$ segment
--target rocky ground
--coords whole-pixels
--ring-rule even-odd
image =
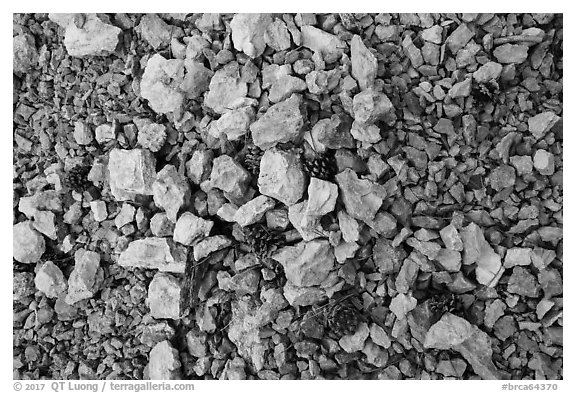
[[[553,14],[15,14],[13,20],[14,63],[13,100],[14,379],[561,379],[563,375],[563,163],[562,158],[563,18]]]

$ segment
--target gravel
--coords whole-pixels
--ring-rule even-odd
[[[417,379],[563,379],[563,18],[561,14],[350,14],[35,14],[13,14],[13,375],[15,379],[220,379]]]

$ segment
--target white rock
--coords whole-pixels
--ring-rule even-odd
[[[150,231],[152,232],[153,236],[160,237],[172,236],[174,233],[175,224],[168,218],[167,214],[163,212],[160,212],[155,214],[150,220]]]
[[[322,56],[322,57],[327,63],[331,63],[339,59],[346,48],[346,44],[344,42],[334,35],[312,26],[308,25],[302,26],[301,30],[302,46],[310,49]]]
[[[351,353],[362,350],[369,335],[369,330],[368,325],[363,321],[359,326],[357,331],[351,335],[346,335],[339,339],[339,344],[347,353]]]
[[[267,347],[259,335],[259,330],[256,323],[255,317],[258,308],[254,301],[243,298],[237,301],[233,301],[232,306],[232,317],[228,331],[228,337],[236,346],[240,355],[251,362],[255,370],[259,371],[263,369],[265,360],[265,354]]]
[[[101,200],[97,200],[99,201],[91,201],[90,203],[90,207],[93,213],[94,217],[94,218],[97,222],[101,222],[105,220],[106,220],[107,216],[108,216],[106,203]]]
[[[88,145],[92,143],[94,137],[90,128],[85,122],[81,121],[77,121],[75,124],[74,133],[73,133],[75,141],[80,145]]]
[[[186,164],[187,173],[188,177],[193,183],[198,185],[209,178],[212,165],[212,161],[214,157],[214,154],[212,150],[195,150],[193,153],[191,158]]]
[[[246,194],[251,177],[250,173],[228,155],[221,155],[213,160],[213,165],[210,177],[210,183],[212,187],[217,188],[225,192],[234,200],[243,200],[246,196]]]
[[[338,214],[339,227],[343,237],[344,241],[349,242],[355,242],[359,240],[360,233],[359,232],[359,223],[355,219],[350,216],[344,211],[340,210]]]
[[[378,92],[368,89],[354,96],[353,105],[354,119],[360,123],[373,123],[379,120],[381,120],[390,125],[396,121],[395,109],[391,101],[384,93]]]
[[[156,50],[163,46],[169,46],[171,39],[177,39],[183,35],[182,29],[180,27],[169,25],[156,14],[152,13],[153,14],[145,14],[141,19],[137,29],[145,40]]]
[[[355,120],[352,125],[350,132],[353,137],[357,140],[361,142],[371,143],[375,143],[379,142],[382,138],[380,133],[380,129],[377,125],[373,124],[367,124],[361,123]]]
[[[268,210],[274,208],[275,204],[275,200],[269,197],[262,195],[260,195],[238,208],[236,212],[233,220],[243,227],[254,224],[260,220]]]
[[[137,118],[133,120],[138,129],[138,134],[137,138],[138,142],[142,147],[147,149],[153,152],[158,152],[164,145],[167,136],[166,131],[166,126],[160,124],[154,123],[148,119]]]
[[[214,236],[208,237],[197,243],[194,247],[194,258],[196,261],[200,261],[207,256],[212,253],[223,249],[231,246],[233,243],[230,239],[223,235],[218,235]]]
[[[258,186],[260,193],[273,198],[289,206],[293,205],[301,199],[305,189],[306,177],[299,158],[297,154],[291,152],[287,152],[273,148],[269,150],[265,151],[260,163],[260,171],[258,181]]]
[[[245,13],[239,13],[235,15],[230,23],[230,27],[232,31],[232,40],[234,44],[234,48],[239,51],[242,51],[250,57],[255,58],[261,55],[264,51],[266,47],[265,36],[268,26],[272,21],[271,14]]]
[[[175,223],[177,220],[177,216],[180,209],[189,203],[190,197],[190,187],[186,178],[178,173],[176,168],[172,165],[166,165],[157,175],[152,187],[155,204],[165,210],[169,219]]]
[[[189,212],[184,212],[179,218],[175,226],[173,239],[176,242],[189,246],[203,239],[209,235],[214,223],[213,221],[203,219]]]
[[[181,379],[181,363],[179,359],[179,351],[172,347],[169,341],[165,340],[155,345],[154,348],[150,351],[150,355],[148,367],[148,372],[150,380],[177,380]]]
[[[480,83],[484,83],[488,82],[492,80],[498,80],[501,74],[503,67],[501,64],[491,61],[486,63],[480,67],[473,73],[473,77],[476,81]]]
[[[554,174],[555,167],[553,154],[549,153],[549,152],[542,149],[538,149],[535,154],[533,160],[533,164],[535,169],[541,174],[545,176],[549,176]]]
[[[133,200],[135,196],[139,194],[148,195],[153,195],[152,185],[156,176],[155,166],[156,162],[154,157],[150,151],[141,149],[126,150],[118,149],[113,149],[110,153],[108,167],[110,178],[110,188],[113,195],[118,201]]]
[[[383,202],[382,197],[376,193],[373,182],[366,179],[359,179],[355,172],[348,168],[336,175],[336,181],[338,184],[347,213],[353,218],[367,222],[371,222],[375,219],[376,214]]]
[[[306,212],[308,201],[304,201],[290,206],[289,205],[288,216],[290,222],[302,237],[303,240],[308,241],[321,237],[327,237],[328,233],[323,229],[320,223],[320,216],[310,216],[306,215]]]
[[[54,213],[50,211],[35,211],[33,217],[34,218],[33,225],[34,229],[35,229],[44,235],[53,240],[57,240],[57,230],[55,222],[56,217]]]
[[[165,272],[184,273],[187,259],[187,251],[186,247],[176,244],[170,239],[162,238],[151,237],[132,241],[128,246],[121,254],[118,260],[118,264],[125,267],[140,267],[160,270]]]
[[[301,306],[307,306],[319,303],[327,299],[327,295],[324,289],[322,289],[316,286],[307,287],[303,287],[297,286],[293,284],[289,281],[287,281],[283,289],[284,296],[290,305],[294,307]]]
[[[39,261],[45,250],[45,242],[43,236],[34,229],[31,221],[26,221],[13,225],[13,258],[19,262],[24,263],[35,263]]]
[[[510,268],[516,266],[524,266],[532,264],[532,249],[528,248],[520,248],[516,247],[508,249],[505,257],[504,264],[503,264],[505,268]]]
[[[147,62],[140,84],[140,95],[148,101],[152,109],[156,112],[165,114],[179,110],[182,106],[185,98],[182,89],[185,73],[184,61],[180,59],[166,59],[159,54],[155,54]]]
[[[377,71],[378,66],[376,57],[364,44],[360,36],[354,35],[351,41],[351,50],[352,74],[356,80],[357,80],[361,90],[365,90],[373,86]]]
[[[204,104],[215,112],[221,114],[240,106],[245,106],[240,104],[244,103],[248,90],[247,84],[240,76],[240,71],[238,63],[234,62],[226,65],[215,73],[210,82],[208,92],[205,97]]]
[[[306,215],[313,216],[322,216],[333,211],[335,207],[338,194],[338,186],[333,183],[313,177],[310,181],[308,188],[308,193],[309,197],[306,211]]]
[[[289,49],[291,44],[290,37],[287,26],[283,21],[279,19],[275,19],[272,23],[268,24],[264,37],[266,44],[278,52]]]
[[[322,284],[330,272],[335,266],[335,258],[332,248],[327,240],[313,240],[309,242],[301,242],[294,246],[285,246],[271,257],[283,265],[286,277],[291,282],[297,286],[312,286]]]
[[[130,203],[123,203],[120,211],[117,215],[114,220],[115,224],[118,229],[122,228],[125,225],[134,221],[134,218],[136,210]]]
[[[95,136],[96,140],[99,144],[103,144],[112,140],[116,140],[116,126],[113,124],[102,124],[97,126],[95,130]]]
[[[388,352],[384,349],[374,343],[371,339],[367,339],[363,348],[362,351],[366,356],[366,361],[371,364],[377,367],[383,367],[387,364],[388,358]]]
[[[370,337],[373,342],[378,345],[382,347],[388,349],[391,345],[391,339],[383,328],[375,323],[370,324]]]
[[[501,262],[500,256],[496,253],[485,239],[482,231],[478,225],[474,223],[470,223],[467,227],[463,228],[460,232],[464,246],[463,262],[466,266],[477,262],[476,273],[476,277],[478,282],[489,287],[494,287],[498,282],[504,271]]]
[[[228,141],[234,141],[240,139],[248,132],[250,124],[253,122],[255,114],[253,108],[249,107],[244,107],[225,113],[219,119],[211,123],[209,130],[209,134],[219,140],[224,134]]]
[[[225,203],[219,208],[217,212],[217,216],[221,218],[223,220],[229,222],[235,222],[234,218],[238,208],[235,204],[229,203]]]
[[[550,111],[546,111],[532,117],[528,119],[529,131],[538,139],[543,137],[546,133],[552,129],[552,128],[561,118],[554,113]]]
[[[148,288],[148,296],[146,302],[150,310],[150,315],[155,318],[179,319],[182,315],[183,311],[181,308],[181,301],[183,294],[183,290],[181,280],[170,274],[160,272],[155,274]]]
[[[35,45],[34,37],[30,34],[25,33],[13,36],[13,72],[25,73],[30,69],[37,65],[39,57],[39,55]]]
[[[75,252],[75,265],[73,270],[68,279],[68,293],[65,299],[66,303],[71,305],[86,299],[92,298],[100,288],[104,278],[104,273],[102,268],[100,268],[100,255],[96,252],[80,249]]]
[[[405,319],[407,314],[415,308],[417,304],[417,300],[409,294],[404,294],[400,293],[394,297],[391,301],[389,308],[395,314],[398,319]]]
[[[37,272],[34,280],[36,288],[45,294],[48,298],[56,298],[62,294],[65,293],[68,287],[67,282],[61,270],[52,261],[48,261],[41,265]]]

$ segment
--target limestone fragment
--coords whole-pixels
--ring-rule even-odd
[[[159,54],[155,54],[147,62],[140,84],[140,93],[142,97],[149,101],[151,108],[158,113],[169,113],[180,109],[183,105],[185,96],[182,90],[182,84],[184,80],[185,72],[184,61],[180,59],[166,59]]]
[[[45,250],[45,241],[42,235],[35,230],[31,221],[26,221],[15,224],[13,227],[13,258],[17,261],[23,263],[35,263],[39,261]]]
[[[417,299],[413,297],[409,294],[404,294],[400,293],[393,298],[390,304],[390,310],[395,314],[398,319],[405,319],[407,314],[416,307],[417,303]]]
[[[148,288],[148,296],[146,302],[150,310],[150,315],[155,318],[179,319],[183,313],[181,306],[181,302],[183,294],[183,290],[181,280],[170,274],[160,272],[155,274]]]
[[[120,149],[113,149],[110,153],[108,168],[110,176],[110,189],[117,201],[133,200],[135,196],[139,194],[148,195],[153,195],[152,185],[156,177],[155,166],[155,159],[150,151],[141,149],[124,150]]]
[[[160,124],[154,123],[148,119],[142,119],[138,118],[134,120],[134,122],[138,129],[138,134],[137,139],[139,144],[143,147],[153,152],[158,152],[164,145],[167,136],[166,131],[166,126]]]
[[[13,36],[13,71],[17,73],[26,73],[38,63],[39,54],[36,48],[34,38],[31,34],[24,33]]]
[[[473,73],[473,77],[477,82],[482,83],[486,83],[492,80],[498,80],[502,72],[503,66],[498,63],[490,61],[484,64],[480,67]]]
[[[306,26],[302,26],[301,30],[302,40],[302,45],[320,54],[326,63],[331,63],[339,59],[346,48],[346,44],[337,37],[313,26],[308,25]]]
[[[366,179],[358,179],[357,174],[349,168],[336,175],[336,181],[338,184],[347,213],[354,218],[362,221],[369,222],[373,220],[383,201],[381,197],[374,192],[373,183]]]
[[[268,25],[264,36],[264,40],[268,46],[279,52],[285,50],[289,49],[291,44],[290,35],[288,29],[286,25],[281,19],[276,19]]]
[[[388,124],[393,124],[396,119],[395,109],[389,98],[383,93],[368,89],[354,96],[353,103],[353,111],[355,120],[362,124],[371,123],[381,120]]]
[[[255,317],[258,309],[254,301],[250,299],[243,298],[232,303],[232,317],[230,325],[228,329],[228,336],[238,349],[238,353],[243,357],[250,360],[257,372],[264,368],[265,354],[267,347],[259,335],[259,331]]]
[[[543,137],[546,133],[552,129],[552,128],[561,118],[551,111],[546,111],[532,117],[528,119],[528,123],[529,129],[533,136],[539,139]]]
[[[239,207],[235,214],[234,219],[241,227],[243,227],[254,224],[260,220],[268,210],[272,209],[275,205],[275,201],[271,198],[264,195],[260,195],[243,205]]]
[[[252,123],[255,115],[253,107],[246,106],[231,111],[224,114],[217,120],[211,123],[209,130],[209,134],[215,138],[220,139],[224,134],[228,141],[234,141],[240,139],[249,131],[249,127]]]
[[[170,43],[171,39],[175,39],[181,37],[183,33],[182,29],[176,26],[169,25],[156,14],[152,13],[150,14],[145,14],[140,21],[138,28],[143,38],[156,50],[162,47],[167,47]]]
[[[306,177],[299,157],[294,153],[273,148],[265,151],[260,163],[260,171],[258,181],[258,186],[259,190],[262,194],[273,198],[289,206],[293,205],[301,199],[305,189],[306,183]]]
[[[273,258],[282,264],[287,278],[290,282],[297,286],[309,286],[320,285],[327,278],[330,271],[334,269],[335,257],[332,248],[327,240],[314,240],[307,242],[303,241],[294,246],[286,246],[273,255]]]
[[[204,104],[218,114],[223,114],[230,110],[238,107],[245,106],[245,100],[248,90],[247,83],[240,77],[240,69],[238,63],[232,62],[218,70],[211,79],[208,92],[205,97]]]
[[[223,235],[217,235],[215,236],[207,237],[196,244],[194,248],[194,258],[197,262],[201,260],[212,253],[231,246],[233,244],[230,239]]]
[[[174,349],[168,340],[164,340],[155,345],[151,352],[148,367],[148,372],[150,380],[177,380],[181,379],[181,365],[178,350]]]
[[[352,73],[353,77],[357,80],[361,90],[365,90],[373,86],[376,77],[377,67],[378,66],[376,57],[364,44],[360,36],[354,35],[351,41],[351,51]]]
[[[269,149],[277,144],[299,140],[302,135],[302,128],[304,124],[304,117],[302,96],[294,94],[289,98],[271,106],[266,113],[250,126],[254,143],[255,145],[264,150]]]
[[[71,305],[86,299],[92,298],[100,288],[104,278],[104,272],[100,265],[100,255],[96,252],[80,249],[75,252],[75,266],[68,280],[68,293],[64,301]]]
[[[206,220],[189,212],[185,212],[179,217],[174,229],[174,235],[173,237],[174,241],[187,246],[190,246],[208,236],[214,224],[214,222],[210,220]]]
[[[494,48],[493,55],[495,56],[499,63],[508,64],[521,64],[527,59],[528,55],[528,46],[521,44],[513,44],[507,43]]]
[[[67,282],[61,270],[52,261],[48,261],[41,265],[36,274],[34,281],[36,288],[45,294],[48,298],[56,298],[62,294],[65,293],[68,287]]]
[[[232,40],[234,44],[234,48],[239,51],[243,51],[247,55],[253,58],[260,56],[264,51],[266,47],[265,36],[269,25],[272,21],[270,14],[262,13],[239,13],[235,15],[230,23],[230,27],[232,31]]]
[[[175,223],[177,220],[178,211],[190,201],[190,187],[185,177],[179,174],[173,165],[166,165],[157,175],[152,187],[155,204],[165,210],[169,219]]]
[[[479,283],[491,287],[495,286],[504,272],[501,262],[500,256],[496,253],[485,239],[481,229],[476,223],[470,223],[467,227],[463,228],[460,232],[464,245],[463,262],[466,266],[477,262],[476,273],[476,277]]]
[[[185,247],[174,243],[171,239],[152,237],[135,240],[128,245],[127,249],[122,252],[118,260],[118,264],[125,267],[140,267],[160,270],[165,272],[184,273],[187,257],[187,251]]]
[[[212,162],[214,157],[214,154],[212,150],[195,150],[192,155],[190,159],[186,164],[187,173],[188,177],[193,183],[198,185],[209,178],[212,166]]]
[[[357,351],[361,351],[364,347],[365,342],[369,335],[370,331],[367,324],[364,322],[362,322],[355,333],[351,335],[346,335],[339,340],[340,346],[348,353],[352,353]]]
[[[541,174],[545,176],[549,176],[554,174],[554,168],[555,170],[554,161],[554,156],[550,153],[542,149],[538,149],[535,154],[533,160],[534,168]]]
[[[306,215],[313,216],[322,216],[329,213],[334,210],[336,204],[336,200],[338,196],[338,186],[333,183],[313,177],[310,181],[308,188],[308,193],[309,197],[306,211]]]
[[[249,172],[228,155],[223,155],[214,159],[212,169],[210,176],[210,182],[213,187],[222,190],[234,200],[243,200],[246,194],[251,176]]]

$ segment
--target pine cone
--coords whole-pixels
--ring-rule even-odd
[[[241,165],[256,177],[258,177],[260,168],[260,162],[264,152],[255,145],[247,145],[245,148],[245,155]]]
[[[499,93],[499,86],[496,81],[492,81],[485,83],[480,83],[473,81],[472,87],[471,94],[475,100],[479,102],[484,104],[489,102],[493,100],[495,95]]]
[[[457,307],[458,300],[453,293],[441,293],[433,295],[428,301],[429,308],[432,312],[440,317],[447,312],[453,312]]]
[[[271,230],[261,224],[256,224],[255,226],[246,228],[244,232],[246,241],[251,250],[257,257],[260,262],[264,261],[278,248],[283,244],[284,237],[279,233]]]
[[[77,192],[81,193],[90,187],[92,184],[88,179],[88,175],[91,169],[90,166],[81,165],[77,165],[69,170],[65,175],[64,182],[67,187]]]
[[[329,328],[336,336],[341,337],[347,335],[354,334],[357,330],[361,321],[361,319],[357,309],[348,301],[344,301],[336,304],[329,309],[327,317],[327,323]]]
[[[333,181],[334,177],[337,173],[337,169],[336,160],[332,153],[324,153],[326,154],[319,155],[311,159],[304,160],[304,165],[307,172],[309,176],[328,181]]]

